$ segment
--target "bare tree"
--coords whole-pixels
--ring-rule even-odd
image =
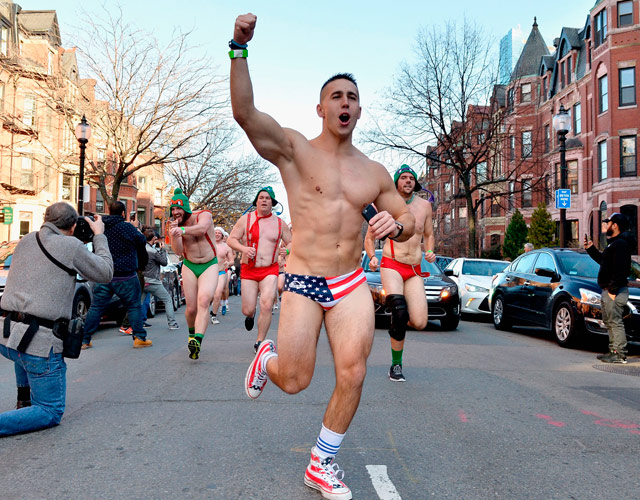
[[[207,137],[206,145],[198,156],[181,160],[167,166],[167,173],[173,181],[190,199],[192,206],[197,209],[204,208],[211,211],[216,224],[231,227],[251,203],[258,189],[273,182],[275,177],[269,164],[258,157],[243,157],[235,160],[230,158],[227,153],[234,136],[227,132],[217,135],[211,134]]]
[[[375,125],[365,133],[365,139],[375,151],[380,152],[391,149],[407,157],[439,167],[439,175],[449,175],[453,182],[450,201],[461,199],[466,203],[468,235],[468,255],[477,256],[477,217],[480,206],[487,200],[506,200],[509,195],[509,180],[536,168],[538,156],[534,154],[539,140],[534,129],[528,145],[521,145],[522,157],[517,159],[517,168],[502,168],[500,158],[503,153],[505,113],[491,97],[497,87],[497,65],[491,55],[494,51],[493,41],[483,33],[482,29],[466,21],[461,25],[451,22],[440,28],[435,27],[419,30],[415,51],[418,61],[414,64],[404,63],[390,88],[385,93],[385,102],[381,110],[383,117],[374,118]],[[539,182],[537,176],[531,183]]]
[[[167,44],[161,45],[153,34],[141,31],[126,22],[120,9],[113,12],[105,6],[103,18],[88,14],[83,21],[84,28],[77,41],[81,65],[85,66],[84,73],[95,80],[95,105],[86,114],[92,118],[96,148],[102,143],[111,157],[99,162],[92,162],[89,172],[106,202],[116,199],[123,181],[139,169],[152,165],[167,166],[199,157],[207,147],[206,139],[213,129],[223,128],[227,113],[228,95],[224,79],[216,74],[212,62],[201,55],[201,49],[189,45],[189,33],[175,33]]]

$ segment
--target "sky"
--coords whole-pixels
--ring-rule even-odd
[[[321,133],[321,122],[315,111],[320,87],[327,78],[338,72],[352,72],[358,81],[364,115],[358,127],[366,127],[369,109],[380,103],[382,91],[390,85],[402,62],[412,60],[416,36],[420,28],[466,19],[477,23],[497,43],[511,29],[521,29],[526,40],[535,16],[543,37],[549,47],[564,26],[582,28],[596,0],[568,0],[563,2],[540,0],[534,2],[494,0],[449,0],[445,2],[406,0],[400,3],[375,0],[331,0],[308,2],[277,0],[230,1],[216,0],[193,0],[180,2],[163,0],[137,0],[120,2],[125,17],[132,23],[166,41],[175,28],[192,31],[192,42],[213,59],[221,74],[229,76],[228,43],[232,36],[235,17],[250,11],[258,16],[255,35],[249,46],[249,66],[254,88],[256,106],[276,119],[281,125],[296,129],[310,139]],[[65,48],[73,47],[73,33],[81,24],[84,10],[88,15],[101,12],[103,5],[112,10],[119,4],[113,0],[16,0],[24,10],[56,10]],[[241,141],[235,154],[253,154],[253,148],[245,141]],[[282,183],[274,186],[279,199],[284,199]],[[386,165],[391,172],[397,165]]]

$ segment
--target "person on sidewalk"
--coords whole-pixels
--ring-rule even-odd
[[[16,410],[0,413],[0,437],[59,425],[65,409],[66,395],[66,364],[63,357],[63,341],[54,334],[71,319],[77,274],[92,281],[108,283],[113,277],[113,262],[104,233],[104,225],[99,215],[86,219],[93,233],[93,253],[81,241],[72,236],[79,216],[69,203],[57,202],[46,208],[42,229],[25,235],[15,248],[0,305],[4,316],[5,334],[0,337],[0,354],[14,362],[18,396]],[[46,256],[40,244],[52,257],[72,271],[68,273]]]
[[[147,242],[146,249],[148,256],[148,263],[144,270],[145,287],[141,313],[146,317],[146,310],[148,306],[147,297],[153,295],[164,304],[169,330],[176,330],[180,328],[177,322],[172,299],[168,292],[165,288],[160,278],[160,270],[161,266],[166,266],[168,262],[167,253],[163,243],[158,237],[153,229],[147,229],[144,233]]]
[[[623,214],[617,212],[602,221],[602,228],[607,237],[607,246],[601,253],[585,233],[584,247],[592,258],[601,265],[597,278],[598,284],[602,289],[601,304],[603,321],[607,328],[609,336],[609,352],[596,357],[606,363],[627,364],[627,341],[623,317],[623,310],[629,299],[628,280],[631,270],[631,247],[624,234],[629,224]]]
[[[362,246],[363,209],[373,202],[381,211],[369,218],[377,239],[387,235],[403,242],[414,234],[414,219],[397,193],[385,167],[369,159],[352,144],[353,131],[361,114],[358,88],[353,75],[342,73],[329,78],[321,88],[316,111],[322,122],[322,132],[310,141],[297,131],[281,127],[272,117],[256,109],[247,60],[247,44],[253,38],[257,17],[251,13],[236,18],[233,38],[229,43],[231,60],[230,87],[233,116],[245,132],[259,154],[279,168],[287,193],[292,223],[295,228],[287,269],[278,330],[278,353],[274,341],[264,339],[245,375],[245,391],[252,400],[259,397],[269,379],[288,394],[298,393],[310,385],[316,362],[316,351],[321,328],[324,322],[335,365],[335,387],[322,421],[322,427],[304,475],[304,484],[321,492],[324,498],[345,500],[353,498],[334,460],[358,407],[374,335],[374,306],[360,262]],[[273,302],[278,270],[276,261],[272,288],[267,299]],[[265,265],[275,261],[277,246],[265,260]],[[248,281],[242,284],[242,296],[252,292]],[[279,489],[289,490],[279,477]]]
[[[423,253],[428,262],[435,262],[432,210],[430,202],[417,196],[421,189],[416,172],[407,165],[403,165],[394,173],[394,183],[399,194],[404,200],[409,210],[415,217],[416,233],[408,240],[399,244],[388,238],[384,245],[381,263],[375,256],[373,229],[368,229],[365,239],[365,249],[370,258],[369,267],[375,271],[379,264],[382,284],[386,293],[386,304],[391,310],[391,325],[389,330],[392,362],[389,372],[389,380],[402,383],[406,380],[402,368],[402,358],[407,327],[409,325],[418,330],[424,329],[428,319],[428,306],[425,293],[423,277],[429,276],[422,273],[421,268]]]
[[[138,252],[143,252],[146,258],[146,241],[143,235],[130,223],[125,221],[126,207],[122,201],[115,201],[109,205],[109,215],[104,217],[105,233],[114,263],[114,273],[112,281],[106,284],[97,284],[94,289],[92,302],[87,315],[84,332],[83,349],[92,348],[91,338],[97,330],[102,316],[109,305],[114,294],[118,296],[127,310],[129,320],[131,324],[133,343],[133,348],[144,348],[152,345],[152,341],[147,339],[147,333],[143,326],[141,311],[141,286],[137,271],[139,267]]]

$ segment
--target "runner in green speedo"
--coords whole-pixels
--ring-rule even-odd
[[[174,252],[184,258],[182,275],[186,304],[186,310],[185,314],[189,331],[188,349],[190,359],[198,359],[203,339],[209,320],[208,308],[213,298],[218,283],[218,264],[215,240],[214,226],[211,213],[205,210],[192,212],[190,206],[188,198],[180,188],[176,188],[170,206],[171,215],[170,228],[171,245]]]

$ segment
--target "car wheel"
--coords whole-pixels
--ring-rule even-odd
[[[174,311],[178,310],[181,304],[179,293],[179,287],[178,283],[175,283],[171,294]]]
[[[152,318],[155,316],[156,312],[156,299],[155,295],[151,295],[151,296],[148,308],[148,317]]]
[[[505,330],[509,328],[511,324],[505,310],[505,306],[504,299],[502,295],[497,295],[494,299],[492,307],[492,315],[494,327],[499,330]]]
[[[575,317],[571,306],[568,302],[562,301],[555,308],[552,320],[552,330],[555,338],[558,344],[563,347],[570,347],[576,343],[579,335],[577,331]]]
[[[81,318],[85,321],[90,305],[90,298],[82,292],[75,297],[74,298],[72,312],[72,318]]]
[[[452,315],[440,320],[442,330],[448,330],[446,331],[454,330],[458,327],[460,319],[460,317],[456,315]]]

